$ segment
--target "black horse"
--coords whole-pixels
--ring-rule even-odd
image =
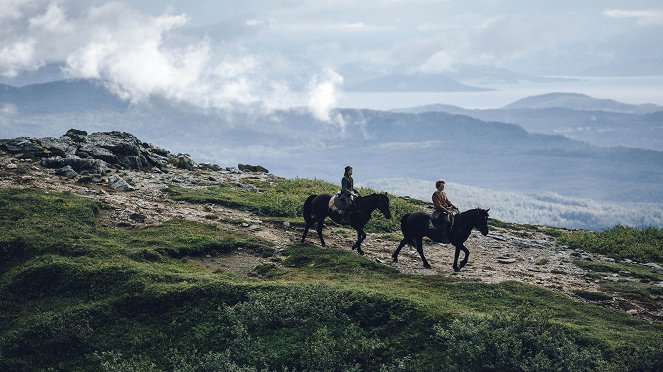
[[[377,209],[382,212],[385,218],[390,219],[391,215],[388,196],[384,194],[373,194],[363,197],[359,197],[355,199],[355,205],[351,211],[349,217],[349,223],[344,222],[337,211],[330,212],[329,203],[332,196],[328,194],[314,195],[309,196],[304,204],[303,213],[306,225],[301,241],[304,242],[310,228],[317,222],[316,230],[322,245],[325,246],[325,242],[322,234],[323,222],[328,215],[334,222],[344,225],[349,225],[357,231],[357,240],[352,247],[353,251],[356,248],[359,254],[365,255],[361,248],[361,244],[366,237],[363,229],[370,219],[373,211]]]
[[[485,237],[488,233],[488,211],[479,208],[466,211],[456,216],[450,235],[450,239],[444,240],[440,229],[431,229],[429,225],[430,221],[430,214],[423,212],[417,212],[404,215],[401,219],[401,229],[404,237],[401,241],[398,247],[392,255],[393,261],[398,263],[398,255],[401,249],[407,244],[413,245],[417,250],[423,262],[425,268],[431,268],[423,253],[422,242],[424,236],[428,237],[436,242],[446,244],[450,243],[456,247],[453,268],[457,272],[466,265],[469,257],[469,250],[464,246],[464,242],[468,239],[473,228],[477,228]],[[459,254],[462,249],[465,255],[459,266],[458,263]]]

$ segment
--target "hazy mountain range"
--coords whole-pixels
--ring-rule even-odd
[[[517,125],[473,117],[491,110],[468,110],[467,114],[423,110],[419,113],[391,112],[357,109],[339,109],[332,114],[342,120],[342,126],[318,121],[304,108],[269,112],[257,110],[207,110],[157,99],[143,104],[131,105],[105,90],[104,85],[96,81],[76,80],[55,82],[17,88],[9,86],[0,87],[0,139],[24,136],[60,136],[70,128],[92,131],[122,130],[174,151],[190,152],[197,161],[211,161],[224,166],[233,166],[240,162],[264,165],[275,174],[290,177],[323,178],[334,182],[341,178],[343,166],[351,164],[355,167],[356,181],[364,184],[383,179],[433,180],[438,178],[487,190],[525,194],[552,193],[566,197],[597,200],[606,203],[663,203],[663,152],[625,147],[599,147],[558,135],[531,133]],[[533,110],[554,120],[568,120],[560,114],[581,115],[590,111],[544,107],[502,110],[521,114]],[[661,118],[658,112],[646,114],[595,111],[594,115],[624,115],[628,118],[642,117]]]
[[[648,104],[631,105],[607,99],[596,99],[583,94],[565,93],[553,93],[521,99],[500,109],[465,109],[460,107],[440,104],[393,110],[394,112],[407,113],[442,112],[473,117],[485,121],[496,121],[516,124],[531,132],[564,136],[598,146],[618,146],[657,150],[663,149],[663,106]]]

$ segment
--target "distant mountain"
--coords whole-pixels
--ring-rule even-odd
[[[42,66],[35,70],[25,71],[21,71],[16,77],[8,77],[0,75],[0,84],[4,84],[19,87],[30,85],[62,80],[64,79],[63,68],[65,64],[57,63],[50,63]]]
[[[493,121],[516,124],[530,132],[565,136],[572,139],[582,141],[593,145],[608,147],[620,146],[656,150],[663,149],[663,110],[644,114],[596,110],[585,110],[560,107],[520,108],[511,108],[515,106],[528,106],[527,102],[536,103],[535,99],[526,99],[517,101],[523,103],[517,105],[513,104],[501,109],[472,110],[450,105],[438,104],[393,110],[391,112],[410,113],[439,112],[468,116],[485,121]],[[628,111],[661,107],[653,105],[628,105],[611,100],[613,108],[618,107]],[[563,100],[559,100],[554,103],[551,99],[549,103],[562,105]],[[589,96],[589,100],[581,98],[588,102],[594,99]]]
[[[5,85],[0,85],[0,107],[7,105],[13,105],[18,113],[34,114],[39,113],[47,113],[106,110],[117,111],[124,111],[129,106],[128,102],[121,99],[107,89],[104,82],[99,80],[73,79],[28,85],[23,87],[16,87]]]
[[[571,93],[550,93],[547,94],[529,97],[517,101],[503,107],[505,109],[529,109],[552,108],[563,108],[588,111],[604,111],[643,114],[663,110],[663,107],[651,104],[647,104],[635,105],[622,103],[611,99],[598,99],[583,94]]]
[[[444,92],[485,91],[489,89],[466,85],[446,76],[437,74],[394,74],[359,82],[348,82],[344,88],[348,91],[387,92]]]

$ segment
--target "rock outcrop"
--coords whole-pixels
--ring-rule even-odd
[[[109,132],[88,133],[82,130],[70,129],[66,134],[58,138],[52,137],[38,138],[28,137],[0,140],[0,153],[5,152],[18,159],[27,159],[40,162],[43,167],[57,169],[55,175],[69,179],[78,178],[78,183],[105,182],[114,190],[130,191],[133,187],[117,176],[106,180],[105,176],[114,170],[130,170],[154,173],[167,173],[169,168],[174,167],[192,171],[199,169],[221,171],[222,167],[210,163],[198,164],[187,154],[173,154],[162,148],[151,145],[126,132],[113,131]],[[264,167],[258,170],[252,168],[250,171],[265,171]]]
[[[84,131],[71,129],[63,136],[58,138],[50,137],[41,138],[23,137],[0,141],[0,149],[19,158],[37,160],[41,159],[42,166],[59,169],[69,166],[76,172],[80,174],[105,174],[112,169],[149,170],[157,169],[161,171],[172,165],[184,169],[195,170],[198,166],[187,153],[174,155],[168,151],[149,144],[128,133],[115,131],[109,132],[101,132],[89,134]],[[66,172],[68,177],[72,172]]]

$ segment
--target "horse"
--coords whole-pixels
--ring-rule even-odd
[[[349,223],[344,221],[338,212],[329,210],[329,203],[332,197],[330,194],[310,195],[304,203],[303,214],[306,226],[300,242],[304,242],[310,228],[317,223],[316,230],[321,242],[322,246],[326,246],[322,233],[323,223],[326,217],[330,217],[335,222],[342,225],[349,225],[357,231],[357,240],[351,248],[356,249],[360,255],[365,255],[361,248],[361,244],[366,237],[364,228],[371,218],[372,212],[377,209],[383,214],[385,218],[390,219],[391,213],[389,203],[389,199],[386,193],[368,195],[364,197],[356,197],[354,206],[349,215]]]
[[[450,239],[444,240],[440,229],[431,229],[429,225],[431,217],[430,214],[422,211],[404,215],[401,219],[401,229],[404,237],[397,248],[392,255],[393,262],[398,262],[398,255],[401,249],[407,244],[414,246],[417,250],[423,262],[425,268],[431,268],[423,253],[422,242],[424,236],[428,237],[435,242],[448,244],[449,242],[456,247],[453,268],[456,273],[467,264],[469,256],[469,250],[464,246],[464,242],[468,239],[473,228],[477,228],[485,237],[488,233],[488,210],[478,208],[463,212],[456,216],[450,235]],[[461,250],[465,253],[459,267],[458,262],[459,254]]]

